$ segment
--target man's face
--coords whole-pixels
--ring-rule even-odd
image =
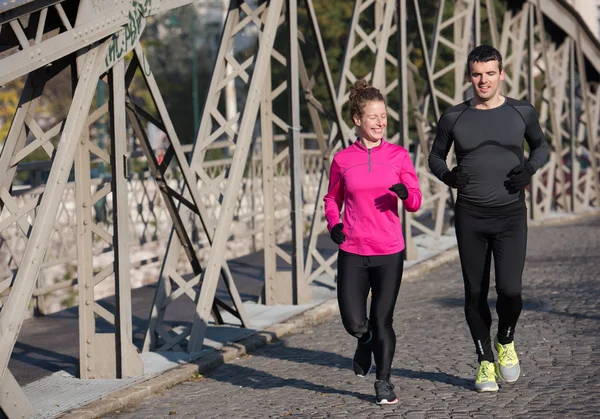
[[[470,66],[470,74],[468,77],[468,81],[473,85],[473,93],[483,101],[488,101],[495,98],[499,95],[499,89],[500,81],[504,81],[504,71],[499,69],[499,63],[495,60],[485,62],[473,62]]]

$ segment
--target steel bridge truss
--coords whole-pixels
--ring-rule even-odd
[[[271,0],[257,4],[231,0],[198,132],[189,160],[177,136],[140,41],[149,16],[193,2],[184,0],[138,0],[97,2],[90,0],[23,0],[0,7],[0,86],[17,79],[25,80],[20,99],[0,156],[0,235],[9,230],[16,237],[7,259],[10,272],[0,279],[1,302],[0,321],[0,408],[9,418],[34,416],[33,409],[7,366],[43,266],[54,251],[50,245],[56,220],[68,206],[63,202],[68,181],[75,181],[75,196],[66,218],[72,218],[76,235],[78,288],[80,345],[79,378],[125,377],[143,374],[143,365],[132,339],[130,272],[131,220],[137,216],[128,203],[129,157],[133,146],[142,150],[152,182],[157,186],[171,229],[142,350],[201,351],[208,323],[236,322],[244,328],[251,325],[225,258],[227,243],[236,238],[235,222],[248,217],[258,221],[251,231],[264,248],[265,282],[262,300],[266,304],[302,304],[311,300],[310,283],[324,275],[334,280],[336,255],[325,256],[317,247],[317,237],[326,231],[321,209],[332,154],[355,139],[353,129],[348,124],[348,95],[351,84],[363,76],[386,94],[390,119],[388,138],[410,150],[425,198],[418,214],[403,214],[408,258],[413,260],[419,251],[433,251],[446,229],[454,197],[427,169],[427,156],[437,121],[444,109],[471,96],[465,77],[467,51],[481,42],[494,44],[503,54],[506,74],[504,94],[534,103],[551,147],[549,162],[537,173],[527,194],[532,218],[543,218],[553,211],[570,212],[599,207],[600,44],[582,24],[581,18],[562,0],[526,0],[506,3],[489,0],[440,1],[435,15],[421,9],[419,0],[355,0],[338,82],[335,86],[312,0]],[[17,168],[33,153],[41,150],[51,162],[50,174],[40,193],[24,197],[18,194]],[[67,118],[55,121],[37,111],[50,83],[65,72],[71,75],[72,99]],[[222,110],[223,95],[233,79],[246,93],[240,112],[227,116]],[[234,53],[235,40],[247,30],[256,32],[258,41],[255,53],[242,57]],[[91,126],[102,117],[110,121],[110,144],[103,148],[90,139]],[[165,320],[168,307],[187,297],[195,307],[189,318]],[[95,288],[106,281],[113,282],[116,298],[114,308],[98,304]],[[149,140],[149,125],[163,132],[168,146],[164,158],[158,159]],[[227,165],[215,171],[207,154],[217,148],[233,154]],[[97,160],[110,167],[111,182],[95,183],[90,171]],[[95,216],[95,205],[104,199],[111,205],[112,223],[100,223]],[[143,104],[130,92],[133,81],[142,84],[152,100]],[[245,192],[257,201],[250,216],[240,203]],[[316,152],[315,165],[306,165],[303,156],[312,147]],[[203,258],[194,232],[198,232],[209,245]],[[216,297],[219,280],[225,285],[227,298]],[[429,248],[422,248],[418,237],[431,237]],[[108,93],[106,102],[98,98],[99,89]],[[98,258],[98,247],[111,258]],[[258,168],[251,165],[256,158],[263,162]]]

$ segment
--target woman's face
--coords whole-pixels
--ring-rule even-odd
[[[363,109],[362,116],[359,118],[356,114],[353,118],[355,124],[358,128],[360,137],[371,142],[379,142],[384,137],[387,124],[387,115],[385,102],[380,101],[368,101]]]

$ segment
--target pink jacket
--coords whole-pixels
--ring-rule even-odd
[[[405,246],[398,210],[398,196],[387,188],[401,182],[407,187],[408,197],[403,203],[406,211],[415,212],[421,207],[422,198],[417,176],[409,155],[405,148],[382,140],[380,145],[369,150],[358,141],[335,154],[331,167],[328,191],[324,198],[325,215],[329,231],[340,222],[340,215],[343,204],[344,210],[342,222],[346,241],[340,245],[340,249],[350,253],[366,256],[394,254],[402,251]]]

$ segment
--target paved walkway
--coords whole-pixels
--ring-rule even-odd
[[[525,273],[524,308],[517,332],[517,347],[522,363],[523,374],[517,383],[502,385],[499,393],[479,394],[472,389],[477,362],[462,310],[462,284],[458,261],[446,263],[423,277],[403,284],[395,313],[397,348],[392,375],[400,401],[397,405],[381,407],[374,404],[373,375],[361,380],[354,376],[350,368],[355,343],[345,332],[337,315],[315,326],[308,328],[219,367],[205,377],[196,377],[126,409],[103,417],[108,418],[157,418],[168,417],[203,418],[357,417],[450,418],[600,418],[600,281],[597,276],[600,257],[600,219],[575,224],[531,229]],[[493,288],[489,299],[495,303]]]

